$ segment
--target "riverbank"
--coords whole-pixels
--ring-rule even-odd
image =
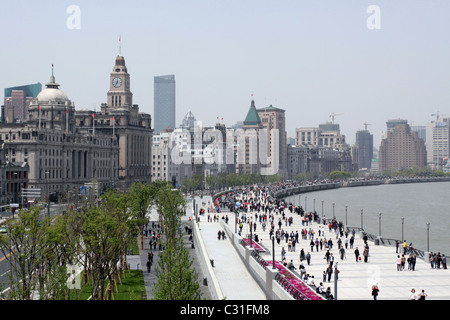
[[[274,191],[273,196],[274,198],[278,199],[298,194],[317,191],[334,189],[348,187],[373,186],[377,185],[392,184],[417,183],[440,182],[450,182],[450,177],[406,177],[392,178],[369,179],[352,179],[336,182],[325,182],[313,183],[315,182],[289,188],[286,188]]]

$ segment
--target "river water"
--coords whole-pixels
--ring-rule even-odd
[[[412,243],[413,247],[422,250],[450,254],[450,182],[431,182],[425,183],[392,184],[360,187],[350,187],[312,192],[284,198],[296,205],[301,204],[306,211],[316,210],[319,216],[322,217],[322,201],[323,203],[323,217],[332,218],[333,214],[333,202],[334,204],[334,216],[348,226],[361,227],[367,232],[376,236],[380,235],[380,224],[381,226],[381,237],[402,240],[402,228],[404,241]],[[402,217],[404,217],[404,222],[402,227]],[[361,210],[363,211],[361,220]]]

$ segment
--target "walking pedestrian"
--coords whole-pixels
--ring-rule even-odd
[[[332,281],[331,280],[331,277],[333,272],[332,267],[333,266],[329,265],[326,270],[327,278],[328,282]]]
[[[363,252],[364,262],[367,263],[368,261],[368,249],[369,248],[365,247]]]
[[[341,247],[340,252],[340,257],[342,261],[345,257],[345,251],[344,247]]]
[[[360,253],[358,247],[356,247],[356,249],[354,251],[355,256],[356,260],[356,262],[358,262]]]
[[[397,270],[397,271],[401,271],[401,259],[400,255],[398,255],[396,260]]]
[[[306,259],[308,266],[310,265],[311,257],[310,253],[308,252],[306,255]]]
[[[372,295],[374,300],[378,300],[377,299],[379,293],[379,289],[378,286],[374,285],[372,287]]]

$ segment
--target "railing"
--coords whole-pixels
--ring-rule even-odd
[[[402,242],[396,239],[392,239],[379,237],[372,234],[367,233],[363,231],[363,236],[366,236],[368,240],[375,241],[373,242],[377,242],[380,244],[388,246],[396,246],[397,242],[398,242],[401,247]],[[417,257],[423,259],[425,259],[425,251],[418,249],[414,248],[411,250],[409,246],[406,249],[406,253],[410,253],[415,255]],[[402,246],[401,249],[403,249]]]

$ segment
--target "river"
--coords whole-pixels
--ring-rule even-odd
[[[348,187],[321,191],[311,192],[284,198],[296,205],[301,204],[306,211],[313,211],[314,207],[320,217],[322,217],[322,200],[323,202],[323,215],[327,218],[333,217],[333,202],[334,204],[334,216],[340,221],[349,226],[361,227],[361,220],[363,229],[367,232],[379,236],[381,227],[381,237],[402,240],[402,229],[404,240],[415,248],[427,251],[429,246],[429,251],[450,254],[450,223],[448,219],[450,215],[450,182],[430,182],[425,183],[388,184],[383,185],[356,187]],[[404,217],[404,222],[402,228],[402,217]],[[361,210],[363,210],[362,219],[361,218]],[[429,223],[429,230],[426,224]]]

